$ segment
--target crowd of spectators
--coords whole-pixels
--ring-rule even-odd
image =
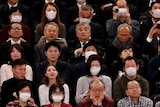
[[[18,105],[35,107],[39,106],[46,107],[51,107],[55,106],[60,107],[112,107],[132,107],[136,106],[145,107],[160,107],[160,0],[1,0],[0,3],[0,91],[0,107],[12,107]]]

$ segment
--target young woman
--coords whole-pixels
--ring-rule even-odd
[[[1,66],[0,71],[0,84],[1,86],[3,82],[13,77],[12,68],[12,66],[11,65],[14,60],[24,58],[23,52],[23,48],[22,46],[18,44],[13,44],[15,45],[11,45],[10,49],[9,47],[9,52],[10,60],[6,63]],[[32,69],[30,65],[26,65],[26,74],[25,78],[32,81],[33,77],[33,74]]]
[[[64,98],[66,97],[64,93],[65,93],[64,88],[64,86],[62,85],[54,84],[50,87],[49,92],[49,97],[48,95],[50,103],[51,104],[49,104],[43,107],[72,107],[72,105],[63,103]]]
[[[58,74],[58,72],[55,66],[51,65],[49,65],[46,67],[44,79],[43,82],[43,84],[39,86],[38,92],[39,90],[39,95],[40,105],[43,106],[49,104],[50,104],[49,99],[49,89],[51,85],[55,84],[62,85],[64,88],[64,95],[65,95],[64,99],[64,103],[69,103],[69,90],[68,85],[64,83],[61,79]]]
[[[83,97],[87,96],[88,92],[89,84],[92,80],[97,79],[101,79],[105,84],[105,94],[109,96],[110,97],[112,97],[112,83],[111,78],[105,75],[102,75],[102,62],[99,56],[97,55],[91,55],[87,61],[87,64],[86,69],[87,75],[80,77],[77,82],[76,95],[75,100],[76,98],[77,105]]]
[[[38,42],[41,37],[42,35],[43,37],[44,26],[49,22],[54,22],[59,26],[60,30],[60,37],[64,37],[65,39],[66,35],[66,28],[64,24],[62,23],[61,23],[59,14],[59,10],[56,4],[52,3],[48,3],[46,4],[45,4],[42,12],[42,16],[41,23],[37,25],[36,29],[35,30],[35,43],[39,43]]]

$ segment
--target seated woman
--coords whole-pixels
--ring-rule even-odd
[[[62,85],[64,89],[64,93],[63,93],[65,96],[63,102],[67,104],[69,103],[69,89],[68,85],[64,83],[61,79],[58,74],[58,72],[55,66],[51,65],[48,65],[46,68],[44,77],[43,82],[43,84],[39,86],[38,91],[39,95],[40,105],[43,106],[49,104],[50,104],[49,99],[49,89],[53,84]]]
[[[23,48],[22,46],[18,44],[13,44],[15,45],[11,45],[11,47],[9,49],[9,54],[10,60],[6,63],[1,66],[0,71],[0,86],[1,86],[3,82],[13,77],[12,68],[12,66],[11,65],[14,60],[24,58],[23,53]],[[25,78],[32,81],[33,79],[33,73],[32,69],[30,65],[26,65],[26,73]]]
[[[24,81],[20,82],[17,86],[17,89],[15,95],[17,98],[17,100],[12,101],[7,104],[6,107],[38,107],[35,103],[33,98],[32,97],[32,93],[33,95],[32,90],[32,86],[30,82],[28,81]]]
[[[50,87],[49,92],[49,97],[48,95],[49,99],[49,100],[51,104],[49,104],[43,107],[72,107],[72,105],[68,104],[66,104],[62,102],[66,96],[65,96],[64,92],[65,94],[64,90],[63,85],[54,84]]]
[[[92,55],[88,58],[86,68],[87,75],[83,76],[79,78],[77,83],[76,94],[75,98],[77,105],[81,100],[82,98],[83,100],[83,97],[87,96],[88,92],[89,84],[92,80],[99,79],[103,81],[105,85],[105,95],[110,96],[108,97],[112,97],[112,82],[110,77],[105,75],[102,75],[102,62],[99,56],[97,55]]]

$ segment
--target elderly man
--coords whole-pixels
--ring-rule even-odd
[[[153,101],[150,99],[146,97],[140,95],[142,90],[141,89],[140,85],[139,84],[136,80],[132,80],[134,81],[130,81],[127,83],[127,87],[126,91],[125,91],[128,97],[126,97],[122,99],[118,102],[117,107],[136,107],[134,106],[139,107],[153,107]]]
[[[140,85],[142,89],[142,91],[141,95],[148,97],[149,95],[149,86],[148,81],[141,76],[137,74],[137,72],[139,68],[138,62],[137,61],[134,57],[128,56],[124,61],[123,67],[124,69],[125,75],[115,80],[113,86],[113,96],[115,101],[117,102],[121,99],[127,96],[125,92],[125,90],[127,87],[127,83],[132,80],[136,80]]]
[[[67,54],[68,52],[68,58],[71,63],[77,63],[83,61],[83,57],[84,58],[82,54],[83,53],[83,49],[84,45],[90,41],[91,41],[97,45],[99,48],[101,45],[101,44],[99,40],[92,38],[91,33],[91,28],[89,24],[84,22],[77,24],[76,29],[76,33],[77,39],[73,40],[68,42],[68,49]]]
[[[78,105],[78,107],[114,107],[114,100],[111,98],[107,96],[105,96],[104,87],[105,89],[104,84],[101,80],[94,80],[92,81],[91,81],[89,85],[89,89],[88,91],[89,95],[83,98]]]
[[[92,20],[94,13],[92,12],[94,12],[92,7],[89,5],[83,5],[82,4],[81,9],[79,12],[79,20],[80,24],[82,22],[88,23],[91,27],[91,34],[92,38],[98,39],[100,40],[104,40],[105,38],[103,29],[101,25],[97,23],[94,23],[90,20]],[[67,40],[71,40],[76,39],[76,25],[71,26],[68,30],[67,35]]]
[[[35,56],[34,59],[35,63],[38,63],[46,60],[47,59],[45,55],[45,44],[52,41],[55,41],[59,43],[61,47],[61,52],[62,52],[60,56],[61,61],[62,60],[65,60],[65,52],[67,47],[67,43],[65,39],[63,38],[58,38],[59,30],[59,28],[57,24],[53,22],[49,22],[51,23],[46,24],[44,28],[44,37],[43,35],[36,46],[35,44],[34,51]]]
[[[117,29],[118,26],[123,23],[127,23],[127,24],[131,25],[132,30],[132,34],[135,40],[139,37],[140,33],[140,26],[138,21],[136,20],[131,19],[131,18],[127,4],[128,3],[124,0],[118,0],[116,3],[117,6],[114,6],[113,9],[113,18],[108,20],[107,19],[106,26],[106,31],[108,35],[108,36],[112,41],[116,35]]]

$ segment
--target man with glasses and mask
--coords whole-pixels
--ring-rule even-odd
[[[114,107],[114,101],[113,99],[109,97],[104,94],[105,93],[104,88],[105,90],[104,83],[102,81],[97,79],[98,80],[94,80],[90,82],[88,92],[88,96],[84,97],[80,102],[78,105],[78,107]]]
[[[129,81],[127,84],[127,87],[125,91],[128,97],[126,97],[122,99],[118,102],[117,107],[136,107],[134,106],[139,107],[153,107],[153,101],[150,99],[146,97],[140,95],[142,91],[140,86],[138,82],[135,80],[131,80],[133,81]]]

